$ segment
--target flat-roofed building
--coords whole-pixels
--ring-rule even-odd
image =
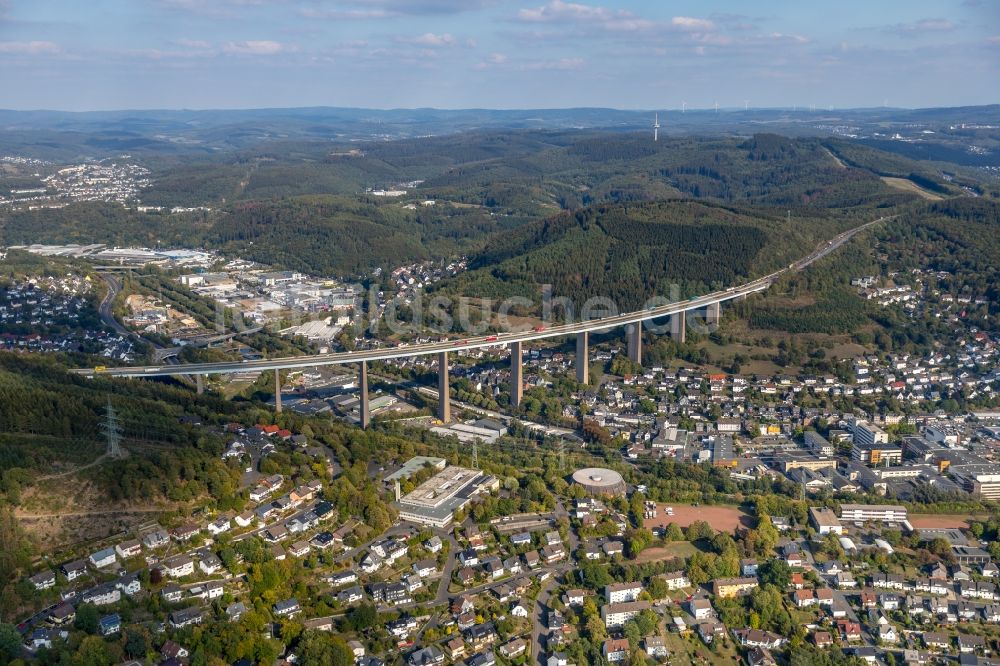
[[[401,499],[399,503],[399,519],[443,529],[451,523],[455,511],[465,507],[474,497],[484,490],[492,490],[498,488],[498,481],[493,477],[484,475],[478,470],[454,466],[446,468],[429,479]]]
[[[822,456],[834,456],[834,446],[824,437],[817,432],[813,431],[805,431],[803,435],[803,439],[806,446],[816,454]]]
[[[980,464],[951,465],[948,470],[965,491],[985,499],[996,500],[1000,499],[1000,464],[986,463]]]
[[[901,463],[902,459],[902,450],[900,446],[886,443],[881,443],[859,442],[856,439],[852,445],[851,453],[851,457],[854,461],[873,466],[886,465],[897,465]]]
[[[840,508],[840,521],[845,522],[869,522],[902,523],[907,520],[907,509],[900,505],[876,505],[854,504],[842,504]]]
[[[835,469],[837,465],[836,459],[831,457],[824,457],[816,455],[812,452],[785,452],[777,453],[774,457],[775,462],[780,465],[782,472],[786,473],[795,469],[807,469],[811,471],[819,471],[825,469]]]
[[[448,462],[443,458],[424,456],[414,456],[405,462],[401,468],[390,474],[385,477],[386,483],[391,483],[397,480],[404,480],[425,467],[430,467],[437,470],[444,470]]]
[[[843,533],[843,527],[833,511],[824,507],[810,507],[809,512],[810,520],[821,535],[833,533],[839,535]]]
[[[866,421],[856,421],[853,430],[855,444],[871,445],[880,444],[888,444],[889,440],[887,433],[877,426]]]

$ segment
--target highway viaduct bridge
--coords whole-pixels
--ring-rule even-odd
[[[515,407],[520,403],[523,393],[522,366],[523,344],[534,340],[572,336],[576,337],[575,363],[577,380],[585,384],[589,379],[589,333],[622,326],[626,328],[628,356],[634,362],[641,363],[642,323],[650,320],[669,317],[671,334],[678,341],[684,341],[688,312],[704,311],[706,324],[718,322],[722,303],[744,298],[750,294],[766,291],[782,274],[801,270],[834,250],[862,230],[887,218],[880,218],[840,234],[823,243],[809,255],[787,267],[739,286],[680,301],[652,307],[642,310],[574,323],[538,327],[525,331],[424,343],[392,348],[235,362],[218,362],[152,366],[78,369],[71,371],[82,376],[146,377],[188,375],[196,377],[200,393],[203,375],[253,371],[275,371],[275,410],[281,412],[280,370],[332,365],[359,364],[360,420],[363,428],[370,424],[367,362],[431,355],[437,355],[439,386],[439,419],[450,422],[449,354],[501,345],[510,346],[511,372],[511,402]]]

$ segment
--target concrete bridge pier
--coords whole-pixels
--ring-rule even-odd
[[[686,339],[686,312],[682,311],[670,316],[671,337],[678,343],[684,343]]]
[[[367,429],[370,424],[370,407],[368,385],[368,376],[367,361],[362,361],[359,366],[359,378],[358,382],[359,390],[359,408],[360,424],[363,429]]]
[[[196,391],[197,395],[202,395],[204,392],[204,376],[200,374],[195,375]]]
[[[520,405],[523,396],[522,357],[522,342],[518,341],[510,344],[511,378],[510,392],[512,408]]]
[[[275,386],[275,413],[282,413],[281,392],[281,387],[280,370],[276,369],[274,370]]]
[[[445,423],[450,422],[450,391],[449,378],[448,351],[443,351],[438,353],[438,364],[439,384],[438,382],[439,406],[438,415],[440,420]]]
[[[589,333],[585,331],[577,334],[576,339],[576,355],[575,359],[576,367],[576,378],[579,383],[584,384],[589,384]]]
[[[711,304],[706,307],[705,320],[706,325],[711,326],[717,326],[721,317],[721,303],[717,302]]]
[[[642,345],[642,322],[636,322],[627,326],[627,348],[628,358],[637,364],[641,365]]]

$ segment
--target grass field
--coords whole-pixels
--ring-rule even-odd
[[[926,190],[920,187],[910,180],[905,178],[891,177],[882,176],[881,180],[891,187],[917,194],[926,199],[936,201],[942,200],[942,197]]]
[[[635,561],[638,563],[647,563],[676,558],[688,558],[699,550],[695,545],[688,541],[669,542],[665,546],[647,548],[641,552]]]
[[[668,631],[665,637],[665,642],[670,655],[667,663],[674,664],[694,664],[731,665],[741,663],[740,658],[731,638],[727,637],[719,641],[711,647],[707,646],[692,632],[683,637],[672,631]]]
[[[738,507],[715,505],[701,505],[697,506],[677,504],[662,504],[658,505],[658,514],[656,518],[643,520],[645,528],[665,527],[672,522],[681,527],[686,527],[695,521],[702,520],[708,522],[716,531],[732,532],[741,525],[752,526],[751,516]],[[667,515],[665,509],[668,505],[673,507],[673,515]]]

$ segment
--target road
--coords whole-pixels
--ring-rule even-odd
[[[113,304],[116,297],[121,290],[121,285],[116,277],[105,273],[99,274],[108,286],[108,291],[98,308],[99,315],[105,325],[109,327],[122,336],[132,338],[143,343],[152,345],[154,349],[153,354],[154,360],[160,362],[167,361],[173,364],[178,362],[176,358],[172,358],[180,348],[164,348],[157,344],[144,338],[137,333],[126,328],[116,319],[113,313]]]
[[[127,377],[209,374],[301,368],[387,360],[437,354],[443,352],[457,352],[549,338],[567,336],[632,324],[702,308],[767,290],[780,277],[789,272],[799,271],[829,254],[862,230],[887,218],[881,218],[840,234],[825,242],[810,254],[789,266],[740,286],[714,292],[685,301],[674,302],[641,310],[587,321],[533,328],[527,331],[510,332],[476,338],[439,341],[380,349],[233,362],[192,363],[179,366],[139,366],[97,369],[91,368],[73,370],[78,374],[91,377],[96,374]]]
[[[547,632],[545,617],[548,610],[548,604],[552,588],[556,584],[555,575],[543,582],[532,613],[532,627],[530,639],[533,659],[540,666],[545,666],[544,652],[542,648]]]
[[[125,337],[136,337],[134,333],[126,328],[114,317],[112,309],[115,298],[121,289],[121,285],[115,277],[102,273],[100,275],[107,285],[108,289],[107,293],[99,306],[99,316],[105,324],[119,334]]]

